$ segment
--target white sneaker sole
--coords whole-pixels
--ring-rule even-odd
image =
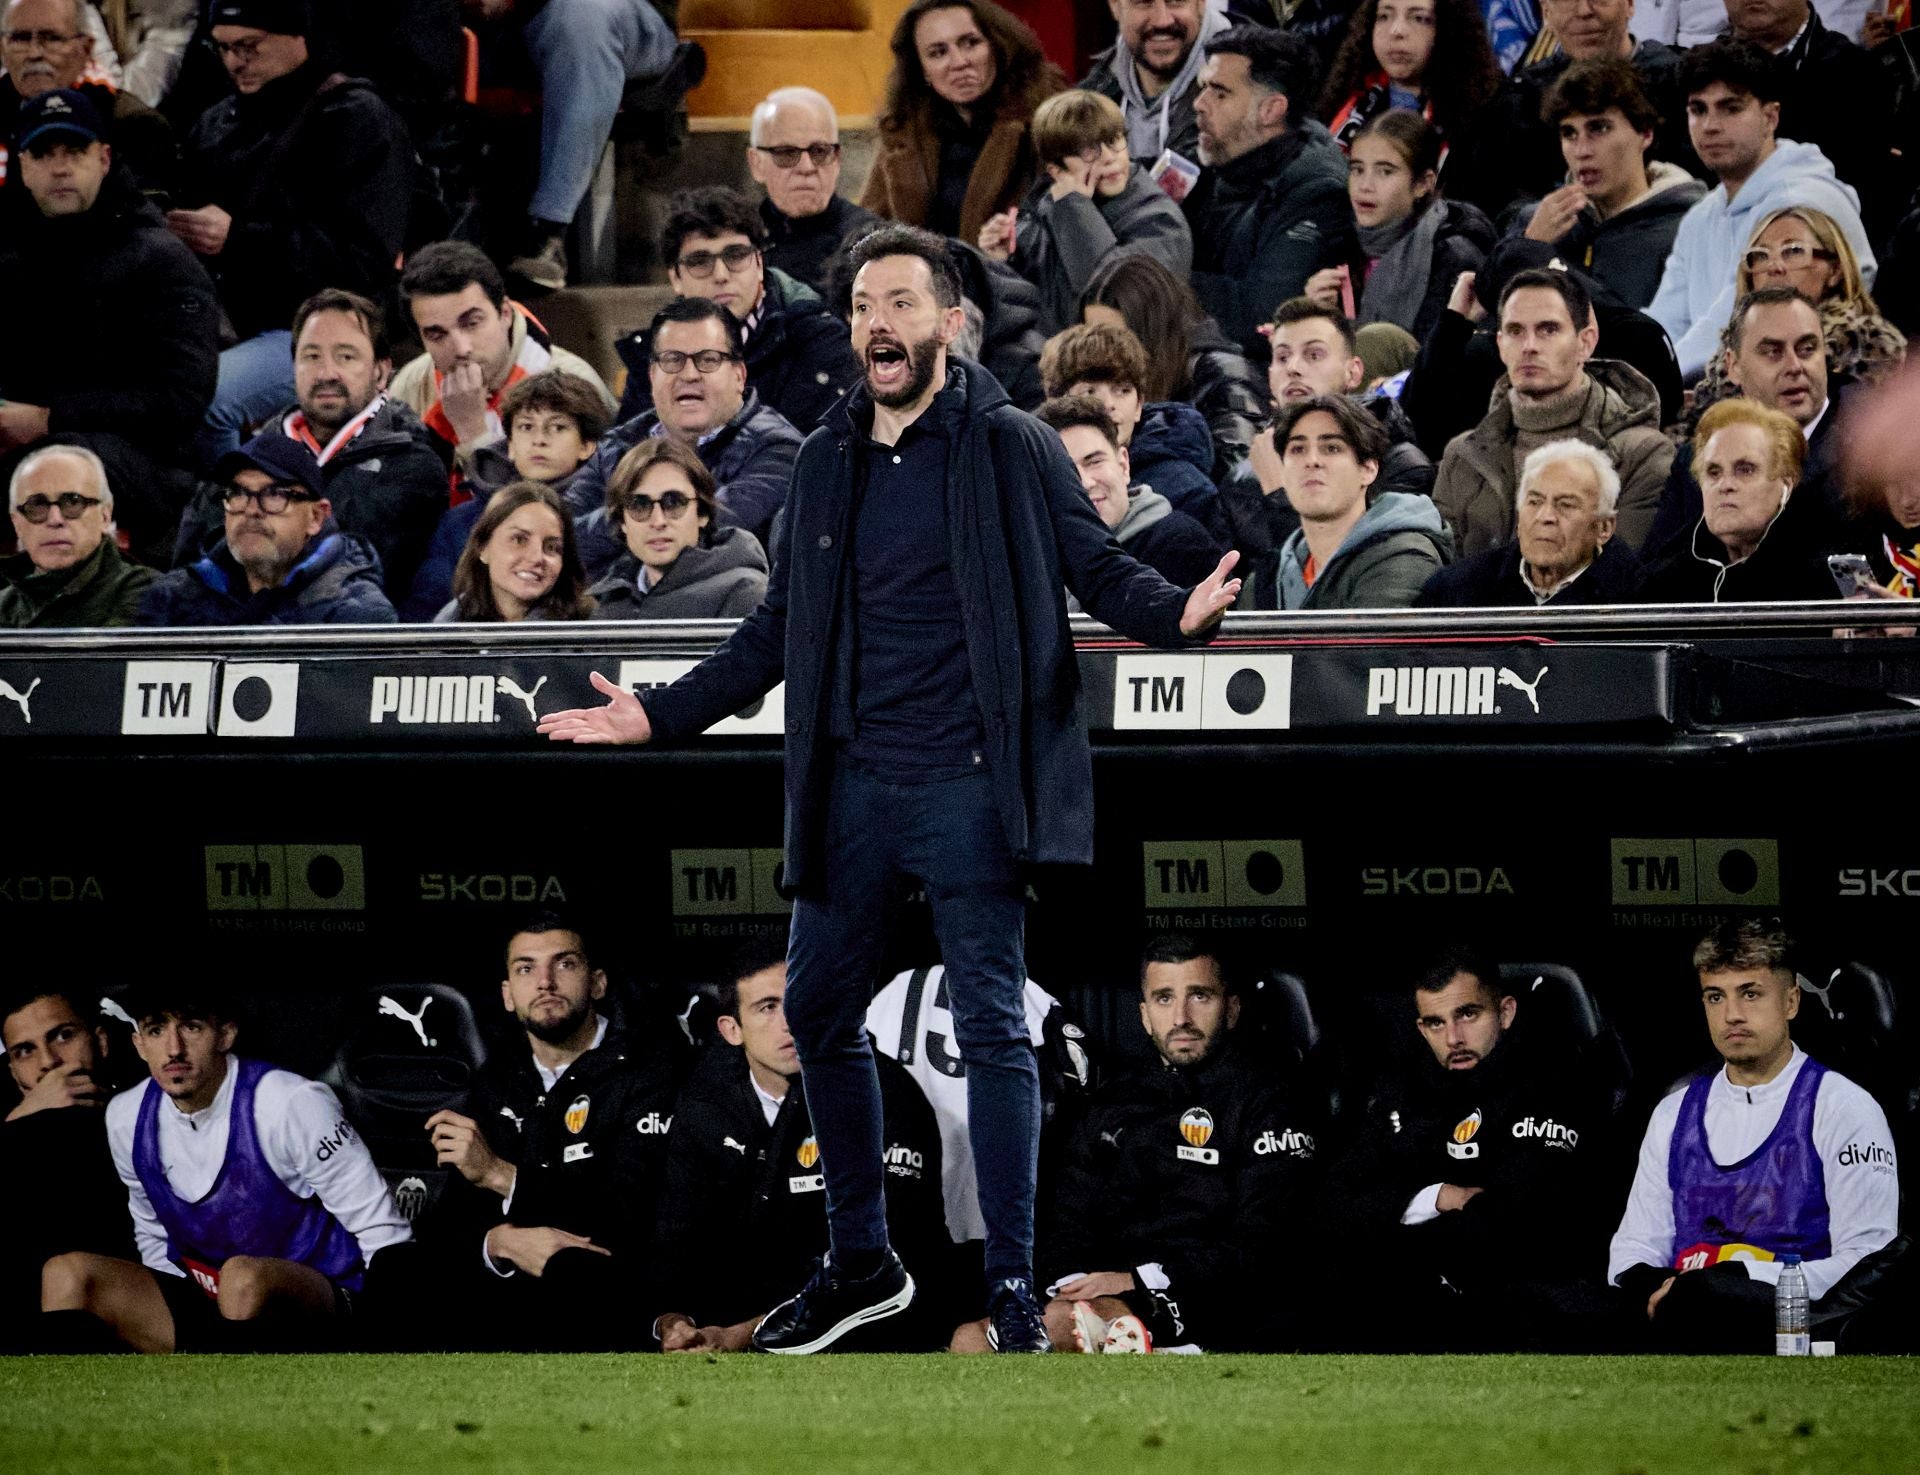
[[[809,1355],[823,1350],[848,1333],[863,1325],[885,1319],[905,1310],[914,1298],[916,1287],[913,1277],[908,1274],[900,1291],[888,1299],[857,1311],[844,1318],[812,1342],[796,1346],[755,1349],[775,1355]]]

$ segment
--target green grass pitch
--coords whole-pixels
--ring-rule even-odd
[[[1078,1469],[1093,1472],[1269,1472],[1508,1475],[1524,1472],[1911,1475],[1920,1470],[1920,1360],[1263,1357],[1050,1358],[854,1357],[799,1359],[689,1356],[355,1356],[6,1359],[0,1366],[0,1469],[9,1475],[327,1472],[503,1472],[572,1475],[636,1471],[775,1475],[926,1470],[948,1475]]]

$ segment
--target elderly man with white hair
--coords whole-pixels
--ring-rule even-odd
[[[836,193],[841,162],[838,119],[830,100],[812,88],[795,86],[775,90],[755,108],[751,118],[748,163],[751,175],[767,192],[759,207],[769,241],[763,253],[764,265],[778,270],[824,293],[827,265],[847,237],[883,223],[877,216]]]
[[[143,591],[158,577],[154,570],[128,561],[119,551],[113,519],[113,497],[103,462],[95,453],[81,446],[45,445],[20,461],[10,480],[9,506],[19,552],[0,564],[0,628],[74,628],[130,625]]]
[[[1417,607],[1492,608],[1614,604],[1630,601],[1641,577],[1641,565],[1629,545],[1614,537],[1621,478],[1609,455],[1589,443],[1569,438],[1541,444],[1526,456],[1516,496],[1515,539],[1440,568],[1427,582],[1416,602]]]

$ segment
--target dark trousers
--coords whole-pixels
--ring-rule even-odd
[[[796,898],[791,925],[786,1015],[801,1062],[803,1086],[821,1154],[833,1251],[842,1257],[886,1246],[881,1096],[864,1021],[882,960],[890,912],[905,879],[920,881],[929,899],[968,1087],[969,1128],[986,1237],[985,1266],[988,1282],[1031,1274],[1039,1118],[1038,1072],[1024,1016],[1024,887],[994,807],[990,778],[984,770],[934,782],[890,783],[843,759],[831,780],[821,888]]]

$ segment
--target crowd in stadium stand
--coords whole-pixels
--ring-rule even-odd
[[[1473,946],[1441,945],[1403,976],[1341,1050],[1303,1027],[1312,995],[1290,975],[1263,976],[1194,935],[1159,933],[1140,952],[1137,1050],[1092,1040],[1037,983],[1025,984],[1024,1020],[1043,1080],[1035,1278],[1053,1351],[1766,1351],[1785,1257],[1805,1264],[1814,1336],[1848,1351],[1913,1350],[1913,1265],[1899,1222],[1897,1143],[1912,1121],[1905,1087],[1864,1067],[1859,1082],[1797,1042],[1834,985],[1815,993],[1777,920],[1718,922],[1689,954],[1710,1066],[1682,1077],[1646,1113],[1626,1108],[1625,1056],[1571,969],[1506,966]],[[253,1055],[246,1009],[217,979],[185,976],[137,983],[101,1014],[92,994],[60,979],[17,980],[0,1000],[0,1031],[19,1098],[0,1123],[0,1164],[11,1183],[60,1187],[20,1196],[0,1219],[0,1346],[15,1352],[365,1349],[725,1352],[748,1350],[757,1325],[828,1251],[827,1184],[786,1010],[787,966],[779,940],[745,944],[716,982],[685,1002],[613,988],[575,920],[542,911],[504,938],[499,988],[416,985],[387,992],[323,1083]],[[872,998],[865,1039],[879,1070],[885,1222],[918,1289],[909,1308],[840,1344],[857,1350],[987,1351],[981,1209],[943,968],[903,971]],[[395,1107],[424,1081],[441,1083],[435,1109]]]
[[[1025,22],[990,0],[912,0],[900,18],[859,199],[842,196],[840,118],[798,74],[754,109],[743,165],[763,197],[709,185],[667,199],[657,257],[674,300],[616,342],[623,393],[552,336],[538,304],[569,281],[566,240],[620,116],[672,118],[706,64],[661,0],[422,0],[374,8],[296,0],[6,0],[0,12],[0,475],[8,484],[12,551],[0,568],[0,625],[35,628],[737,617],[754,607],[781,554],[781,507],[802,440],[835,415],[869,411],[868,371],[851,340],[848,246],[886,220],[942,235],[966,294],[957,356],[1055,429],[1119,545],[1175,582],[1198,583],[1212,550],[1239,551],[1242,609],[1509,607],[1914,597],[1920,574],[1920,492],[1842,462],[1849,416],[1901,367],[1920,314],[1920,74],[1903,11],[1847,0],[1642,4],[1627,0],[1109,0],[1116,30],[1077,87]],[[459,95],[470,40],[483,78],[522,87],[536,145],[519,164],[473,137]]]

